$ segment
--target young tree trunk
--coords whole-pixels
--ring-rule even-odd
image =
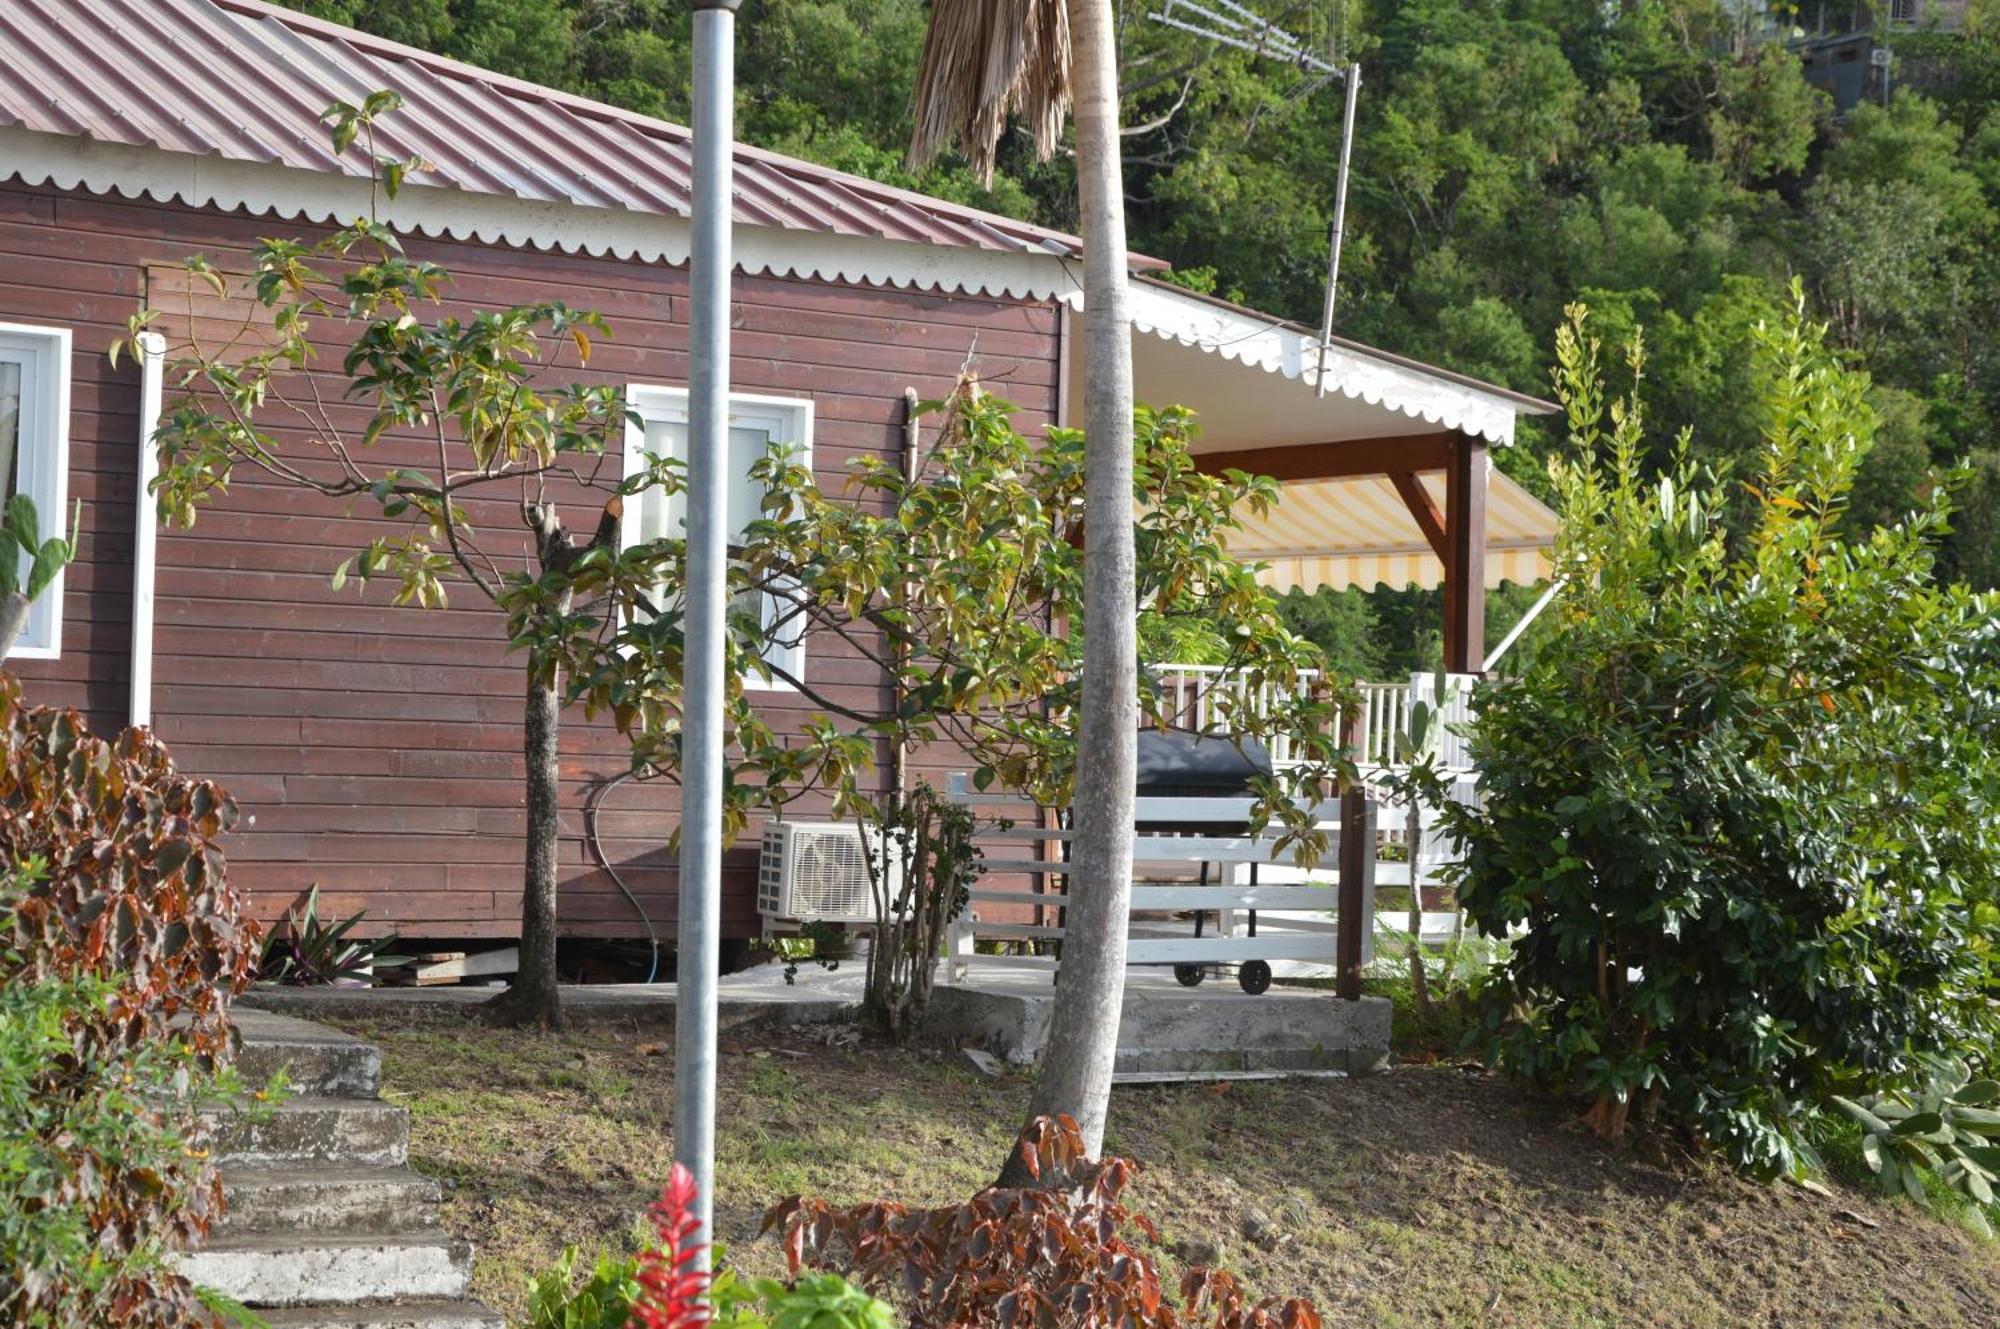
[[[488,1005],[495,1020],[553,1028],[564,1024],[556,952],[557,857],[560,834],[559,826],[558,763],[560,704],[556,686],[530,677],[527,683],[523,749],[526,767],[526,843],[519,968],[511,986]]]
[[[1050,1041],[1031,1101],[1031,1115],[1066,1114],[1075,1118],[1092,1157],[1101,1150],[1122,1006],[1129,924],[1138,712],[1133,493],[1132,379],[1114,20],[1110,0],[1067,0],[1073,48],[1079,198],[1085,254],[1086,341],[1084,345],[1086,466],[1084,601],[1087,630],[1079,727],[1071,894]],[[1029,1184],[1017,1155],[1000,1174],[1003,1186]]]
[[[558,773],[560,701],[556,678],[541,679],[528,675],[523,746],[525,762],[526,845],[519,967],[512,985],[488,1005],[496,1021],[553,1028],[564,1024],[556,951],[557,859],[560,836]],[[544,572],[561,571],[580,554],[553,504],[523,504],[523,520],[535,536],[538,560]],[[605,547],[616,540],[623,503],[616,497],[607,502],[586,550]],[[567,614],[572,606],[570,592],[562,590],[551,609],[555,615]]]

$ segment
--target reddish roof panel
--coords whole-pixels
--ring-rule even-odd
[[[415,185],[652,214],[687,216],[692,165],[687,129],[515,80],[251,0],[3,0],[0,14],[0,124],[112,143],[360,176],[369,170],[360,150],[335,159],[319,114],[334,100],[357,102],[375,89],[394,88],[406,104],[378,130],[381,153],[422,158],[431,168],[410,178]],[[736,219],[739,224],[991,250],[1080,254],[1079,240],[1055,231],[916,194],[739,144],[736,151]],[[1134,255],[1135,267],[1162,266]]]

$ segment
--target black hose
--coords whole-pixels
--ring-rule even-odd
[[[604,853],[597,827],[597,812],[602,799],[621,784],[636,777],[630,769],[594,786],[587,798],[583,810],[585,844],[591,855],[638,914],[647,932],[651,950],[651,963],[645,983],[651,984],[656,980],[659,966],[660,948],[656,930],[646,910]]]

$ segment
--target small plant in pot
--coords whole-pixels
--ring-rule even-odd
[[[382,971],[409,965],[413,957],[391,954],[400,939],[393,934],[379,938],[357,938],[350,935],[365,917],[365,909],[337,922],[328,923],[320,916],[318,886],[312,886],[288,912],[283,921],[268,933],[256,970],[261,983],[299,987],[326,986],[356,988],[372,986]]]

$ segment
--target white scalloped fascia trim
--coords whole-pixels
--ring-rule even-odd
[[[222,209],[310,222],[342,222],[368,213],[370,184],[362,178],[0,127],[0,171],[24,183]],[[1053,254],[985,250],[828,233],[737,225],[733,232],[736,266],[745,273],[1031,300],[1055,299],[1078,288],[1071,264]],[[380,206],[381,219],[403,233],[674,264],[688,261],[690,225],[683,217],[533,201],[414,183]]]
[[[1156,336],[1306,383],[1314,382],[1316,339],[1292,326],[1153,285],[1136,283],[1129,292],[1133,326]],[[1504,396],[1336,344],[1327,349],[1324,363],[1328,389],[1446,428],[1476,434],[1502,447],[1513,442],[1518,405]],[[1081,295],[1067,295],[1063,302],[1081,310]]]
[[[0,172],[26,183],[317,222],[345,221],[368,212],[370,182],[357,177],[48,134],[0,126]],[[830,233],[737,225],[734,232],[736,266],[746,273],[1027,300],[1059,300],[1081,310],[1080,265],[1053,254],[972,249]],[[415,184],[380,206],[381,219],[404,233],[679,265],[687,262],[691,230],[686,218],[536,201]],[[1156,286],[1135,283],[1130,292],[1135,328],[1286,377],[1312,381],[1313,341],[1298,329]],[[1504,444],[1512,442],[1517,405],[1506,398],[1344,347],[1327,352],[1328,385],[1344,395]]]

